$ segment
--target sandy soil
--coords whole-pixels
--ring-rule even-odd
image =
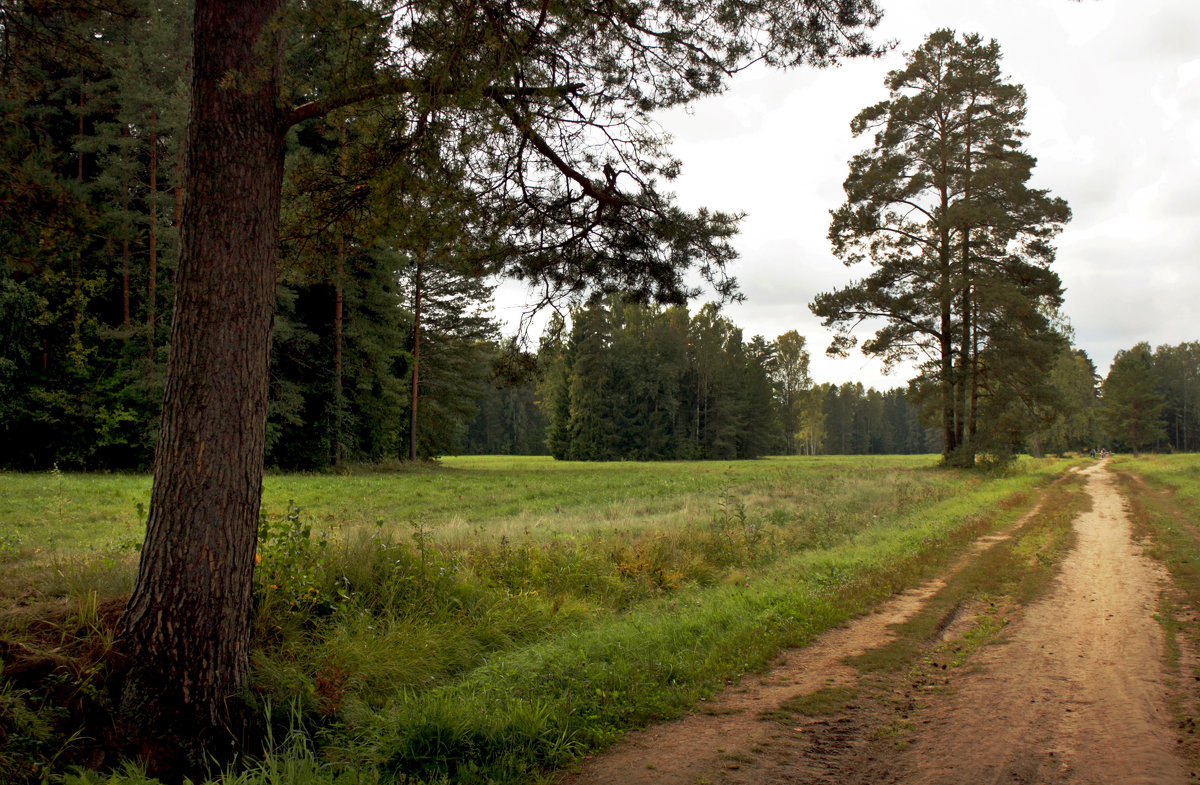
[[[978,667],[946,679],[949,686],[912,698],[898,688],[886,713],[870,699],[834,718],[797,721],[794,728],[759,716],[793,697],[861,678],[841,660],[886,643],[890,626],[913,616],[942,585],[936,580],[895,598],[876,612],[826,634],[812,646],[785,653],[781,666],[750,677],[680,720],[632,734],[609,751],[584,761],[579,770],[560,779],[563,785],[650,784],[886,783],[912,785],[958,785],[966,783],[1089,783],[1180,783],[1192,781],[1189,767],[1178,754],[1162,664],[1163,635],[1153,618],[1166,574],[1132,542],[1123,504],[1103,463],[1085,470],[1094,508],[1074,521],[1079,543],[1066,559],[1050,595],[1021,613],[1000,642],[974,655]],[[903,742],[879,729],[899,716],[905,720]],[[993,536],[976,543],[976,553],[998,540]]]

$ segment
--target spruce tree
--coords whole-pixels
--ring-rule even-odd
[[[742,387],[742,419],[746,424],[739,439],[738,458],[754,458],[769,454],[778,454],[783,451],[784,443],[781,432],[780,414],[772,372],[777,362],[775,343],[766,341],[762,336],[755,336],[742,347],[742,364],[744,379]]]
[[[1055,407],[1048,425],[1041,435],[1046,449],[1061,455],[1069,451],[1086,451],[1096,446],[1096,428],[1095,424],[1098,380],[1095,366],[1083,349],[1065,348],[1057,357],[1049,374],[1049,381],[1055,392]]]
[[[569,353],[571,360],[568,388],[569,392],[568,446],[566,457],[571,460],[614,460],[618,458],[616,424],[612,415],[614,386],[612,375],[613,356],[608,350],[612,342],[610,312],[599,302],[592,302],[589,306],[572,310],[572,327]]]
[[[1152,357],[1155,374],[1160,382],[1160,388],[1165,400],[1164,415],[1167,427],[1167,437],[1173,450],[1182,451],[1194,451],[1200,448],[1200,342],[1191,341],[1174,345],[1163,345],[1156,348]]]
[[[539,342],[538,353],[538,364],[544,371],[538,391],[544,414],[547,420],[546,435],[546,450],[557,459],[566,459],[570,449],[570,385],[571,369],[574,355],[567,331],[566,321],[559,312],[554,311]]]
[[[743,363],[741,330],[720,313],[718,306],[708,302],[693,316],[689,328],[689,355],[693,380],[692,447],[696,457],[716,459],[732,459],[738,457],[739,435],[745,423],[741,401],[744,379],[739,370]]]
[[[101,312],[111,273],[96,253],[103,230],[86,193],[86,182],[94,173],[94,158],[78,152],[76,142],[92,131],[94,121],[91,94],[95,83],[106,76],[94,35],[106,10],[103,3],[13,4],[4,7],[0,54],[0,165],[5,173],[0,182],[0,316],[12,339],[0,341],[0,362],[15,390],[5,405],[0,427],[0,465],[17,468],[92,467],[106,435],[120,430],[124,415],[105,404],[100,376],[106,364],[96,338],[105,327]]]
[[[400,282],[408,317],[408,336],[405,374],[410,382],[409,415],[401,442],[403,455],[410,459],[435,456],[451,452],[460,443],[467,425],[478,412],[476,402],[483,394],[491,372],[492,342],[498,335],[498,326],[489,306],[495,286],[458,268],[458,262],[450,257],[413,258],[401,273]]]
[[[779,336],[774,343],[775,349],[772,373],[776,387],[782,440],[785,454],[795,454],[798,450],[797,436],[801,433],[805,392],[813,385],[808,370],[810,359],[806,346],[805,338],[792,330]]]
[[[1143,342],[1127,350],[1119,351],[1114,358],[1101,388],[1100,418],[1101,426],[1110,439],[1114,439],[1114,445],[1130,450],[1135,454],[1166,436],[1163,412],[1166,403],[1159,389],[1159,381],[1154,373],[1152,355],[1149,344]]]
[[[491,379],[478,403],[479,413],[468,426],[463,447],[467,454],[547,455],[546,440],[548,424],[541,397],[541,382],[546,372],[537,356],[521,351],[513,340],[505,344],[492,344],[488,366],[492,369]]]

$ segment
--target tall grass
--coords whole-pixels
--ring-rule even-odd
[[[930,456],[880,457],[821,457],[732,462],[614,463],[578,464],[537,457],[496,457],[468,456],[393,471],[319,475],[269,474],[264,478],[263,513],[272,519],[282,518],[292,506],[300,508],[317,525],[336,525],[344,530],[373,528],[379,520],[389,527],[420,520],[441,536],[472,538],[482,530],[495,537],[551,530],[561,533],[592,530],[600,521],[642,528],[708,517],[717,498],[726,490],[751,504],[787,505],[790,501],[822,495],[829,484],[854,475],[922,475],[919,486],[954,485],[950,477],[928,471],[936,459]],[[110,542],[141,540],[151,483],[146,475],[58,473],[23,474],[0,472],[0,555],[5,543],[40,548],[42,553],[83,551]]]
[[[1064,468],[1054,461],[1028,462],[1004,477],[934,470],[931,459],[838,459],[776,460],[720,464],[609,464],[582,466],[534,460],[462,459],[412,473],[270,478],[260,542],[255,667],[243,700],[271,740],[257,763],[222,776],[224,782],[282,782],[286,766],[297,782],[525,782],[587,750],[599,748],[630,727],[676,714],[739,674],[760,667],[782,646],[797,645],[931,572],[967,539],[1018,514],[1032,489]],[[126,767],[109,782],[139,782],[140,771]],[[42,590],[47,595],[88,590],[76,583]],[[45,756],[52,742],[43,741],[27,757]],[[91,552],[82,544],[71,558],[86,560]],[[10,620],[6,635],[29,632]]]
[[[1192,507],[1200,507],[1200,453],[1181,453],[1180,454],[1146,455],[1135,458],[1124,456],[1114,459],[1114,468],[1119,472],[1137,474],[1158,487],[1170,490],[1177,500]]]

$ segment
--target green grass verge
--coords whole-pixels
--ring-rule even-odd
[[[1114,459],[1113,468],[1119,479],[1122,494],[1129,506],[1132,520],[1139,535],[1150,538],[1152,545],[1150,553],[1167,567],[1192,607],[1200,607],[1200,454],[1178,454],[1161,456],[1125,457]]]
[[[1165,595],[1158,616],[1166,634],[1169,665],[1177,665],[1180,652],[1179,634],[1186,632],[1194,638],[1200,638],[1200,626],[1181,621],[1180,608],[1200,608],[1200,454],[1178,454],[1161,456],[1123,457],[1114,460],[1114,467],[1137,534],[1150,542],[1149,554],[1165,565],[1173,577],[1178,596]]]
[[[1136,534],[1149,544],[1147,552],[1166,567],[1172,578],[1172,590],[1163,593],[1156,617],[1164,630],[1166,663],[1172,676],[1166,681],[1172,692],[1171,704],[1177,723],[1181,752],[1194,762],[1200,759],[1200,744],[1195,731],[1200,722],[1200,700],[1195,685],[1200,679],[1200,666],[1195,662],[1200,646],[1200,618],[1195,610],[1200,607],[1200,454],[1179,454],[1161,456],[1123,457],[1114,460],[1114,465]],[[1183,657],[1185,649],[1191,651],[1191,660],[1185,664]]]

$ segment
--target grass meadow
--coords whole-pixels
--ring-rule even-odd
[[[1137,475],[1157,488],[1170,491],[1174,501],[1194,510],[1200,510],[1200,457],[1195,453],[1180,453],[1180,454],[1146,455],[1138,457],[1126,456],[1117,458],[1114,463],[1114,469],[1120,473]]]
[[[1002,475],[937,469],[935,456],[782,458],[735,462],[577,464],[538,458],[463,457],[391,472],[361,470],[335,475],[270,475],[264,481],[253,674],[240,702],[263,744],[235,769],[210,775],[220,783],[536,783],[582,754],[604,747],[628,729],[677,715],[743,673],[761,668],[783,647],[798,645],[938,570],[975,536],[1010,522],[1032,504],[1036,490],[1062,473],[1068,461],[1024,459]],[[0,774],[0,781],[138,784],[155,781],[133,761],[118,763],[92,730],[107,709],[104,656],[121,602],[131,588],[150,486],[146,476],[0,473]],[[75,767],[101,756],[105,774]]]

